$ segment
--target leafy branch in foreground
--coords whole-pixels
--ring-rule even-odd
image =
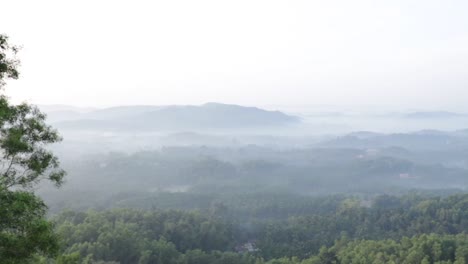
[[[63,181],[65,173],[59,166],[58,158],[50,151],[44,148],[46,145],[60,141],[61,139],[57,132],[45,123],[45,115],[38,110],[37,107],[26,104],[22,104],[15,106],[10,104],[5,96],[0,96],[0,149],[2,157],[0,163],[0,186],[7,188],[15,186],[24,187],[30,187],[37,183],[40,179],[47,179],[59,186]]]

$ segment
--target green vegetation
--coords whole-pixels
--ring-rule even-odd
[[[35,254],[40,254],[52,256],[58,252],[58,241],[53,231],[53,226],[46,218],[46,205],[32,191],[32,187],[36,186],[41,180],[46,179],[57,185],[61,185],[65,173],[59,166],[58,158],[50,151],[46,149],[46,145],[60,141],[58,133],[45,123],[45,116],[35,107],[24,103],[19,105],[12,105],[3,93],[0,97],[0,153],[1,157],[0,182],[0,257],[1,263],[25,263]],[[18,68],[19,63],[15,56],[18,48],[9,45],[7,36],[0,35],[0,89],[3,89],[7,78],[18,79]]]
[[[206,211],[119,209],[82,212],[65,211],[53,218],[61,241],[61,256],[56,259],[56,263],[256,263],[465,263],[468,259],[467,250],[468,236],[464,233],[468,228],[468,195],[454,195],[443,198],[410,194],[406,196],[379,196],[374,198],[369,206],[365,201],[350,197],[308,198],[321,210],[298,212],[286,219],[253,215],[249,217],[233,214],[228,207],[218,204]],[[250,251],[241,248],[248,242],[254,246]],[[288,211],[288,206],[274,212],[279,215]],[[72,258],[76,262],[60,262]],[[252,209],[257,207],[252,201]],[[249,205],[244,204],[245,211]],[[277,203],[272,199],[272,205]]]

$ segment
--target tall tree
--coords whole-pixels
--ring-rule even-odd
[[[46,148],[48,144],[54,143],[61,140],[59,133],[45,123],[46,116],[37,107],[25,103],[18,105],[11,104],[8,98],[4,93],[4,89],[7,79],[17,79],[19,75],[19,61],[16,56],[18,48],[9,44],[7,35],[0,35],[0,260],[4,263],[26,263],[34,254],[53,255],[58,251],[57,237],[53,232],[52,224],[46,220],[46,204],[32,192],[32,188],[42,179],[48,179],[58,186],[62,184],[65,172],[60,168],[58,158]]]

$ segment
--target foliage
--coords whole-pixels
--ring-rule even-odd
[[[53,182],[57,185],[62,184],[65,173],[59,166],[58,158],[50,151],[44,147],[48,144],[58,142],[60,138],[57,132],[45,123],[45,115],[35,107],[24,103],[19,105],[11,105],[5,96],[0,96],[0,142],[2,170],[0,170],[0,185],[6,188],[17,186],[20,187],[31,187],[40,180],[45,178]]]
[[[65,173],[59,166],[58,159],[53,153],[46,149],[46,145],[60,140],[58,133],[45,123],[45,115],[35,107],[25,103],[18,105],[12,105],[6,96],[1,93],[0,98],[0,162],[1,166],[0,173],[0,257],[1,263],[26,263],[36,254],[51,256],[58,252],[58,244],[56,236],[53,231],[53,226],[46,218],[46,205],[30,190],[42,179],[47,179],[58,185],[62,183]],[[4,87],[6,78],[17,79],[19,74],[17,69],[19,62],[15,56],[18,50],[16,47],[9,45],[7,36],[0,35],[0,89]]]
[[[19,60],[15,57],[18,51],[18,47],[10,45],[8,41],[8,36],[0,34],[0,89],[4,87],[5,83],[5,80],[9,78],[13,79],[17,79],[19,75],[18,67],[19,65]]]
[[[58,245],[57,238],[53,231],[53,225],[45,219],[46,207],[42,201],[31,193],[22,191],[9,191],[4,189],[0,189],[0,257],[3,263],[22,263],[35,253],[39,253],[47,255],[52,255],[58,252]]]
[[[373,199],[371,206],[363,206],[362,200],[355,197],[341,198],[336,206],[338,197],[318,198],[311,206],[315,206],[321,210],[305,210],[303,215],[292,216],[287,219],[267,217],[254,218],[255,214],[249,219],[229,212],[230,206],[215,205],[212,211],[194,212],[167,210],[151,210],[119,209],[100,212],[96,211],[80,212],[66,211],[55,217],[58,232],[62,238],[64,256],[79,254],[81,262],[87,258],[96,261],[114,261],[122,263],[264,263],[319,263],[393,263],[424,263],[426,256],[429,263],[454,263],[455,255],[462,256],[468,240],[464,234],[468,227],[468,195],[454,195],[446,198],[411,195],[399,197],[384,195]],[[238,246],[251,240],[259,250],[246,255],[234,252]],[[432,252],[437,250],[437,243],[441,244],[439,253],[429,253],[425,248],[430,244]],[[276,213],[288,212],[287,205],[280,210],[276,208]],[[458,263],[463,263],[458,256]],[[278,202],[273,199],[272,205]],[[376,259],[382,262],[371,262]],[[244,200],[237,200],[243,204]]]
[[[298,263],[317,263],[326,264],[341,263],[345,264],[350,263],[368,264],[391,263],[413,264],[418,263],[434,263],[459,264],[468,262],[468,236],[464,234],[452,235],[423,234],[418,236],[410,237],[404,237],[398,240],[357,240],[351,241],[339,240],[331,248],[322,248],[318,255],[302,261],[294,261],[288,262],[293,264]],[[267,263],[276,263],[273,261]]]

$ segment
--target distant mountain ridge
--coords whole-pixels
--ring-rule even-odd
[[[468,147],[465,138],[468,134],[468,130],[446,131],[432,130],[428,129],[426,130],[421,130],[410,133],[378,133],[365,131],[353,132],[321,143],[320,145],[326,147],[364,148],[383,147],[404,147],[426,149],[460,148],[464,148]]]
[[[68,110],[59,112],[55,111],[49,111],[48,114],[56,127],[66,129],[75,129],[138,130],[183,129],[216,128],[249,128],[279,126],[301,122],[299,118],[295,116],[288,115],[279,111],[270,111],[259,108],[217,103],[207,103],[199,106],[190,105],[152,106],[120,106],[96,110],[84,113],[79,113]]]
[[[430,111],[428,112],[416,112],[408,113],[403,116],[406,118],[423,119],[440,118],[450,118],[467,117],[467,115],[465,114],[452,112],[444,111]]]

